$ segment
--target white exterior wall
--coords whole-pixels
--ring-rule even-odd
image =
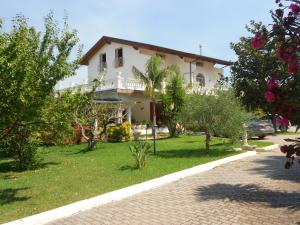
[[[110,79],[116,79],[119,74],[122,78],[131,79],[135,79],[131,71],[133,66],[137,67],[137,68],[143,72],[145,71],[145,66],[146,62],[151,56],[157,53],[153,51],[141,49],[136,50],[131,46],[115,43],[112,42],[111,44],[106,44],[90,59],[88,67],[88,81],[91,82],[95,79],[100,79],[100,77],[104,75],[104,81],[111,82]],[[202,73],[205,77],[205,87],[210,89],[214,87],[220,77],[217,73],[223,73],[223,70],[214,68],[214,64],[209,62],[203,62],[203,66],[196,66],[196,64],[192,62],[192,70],[193,84],[195,81],[197,73]],[[186,83],[190,83],[190,63],[185,59],[178,56],[162,53],[157,52],[165,56],[165,64],[170,65],[177,64],[179,67]],[[115,48],[123,48],[123,54],[124,62],[122,67],[115,67]],[[105,53],[106,53],[107,69],[105,72],[99,72],[99,55]]]
[[[134,64],[140,71],[144,71],[145,62],[150,58],[150,56],[141,54],[131,46],[115,43],[105,45],[90,59],[88,67],[88,78],[89,82],[93,81],[95,78],[99,79],[101,75],[105,75],[104,80],[113,79],[119,74],[124,78],[134,78],[131,71]],[[123,48],[123,54],[124,62],[122,67],[115,67],[115,48]],[[99,73],[99,55],[105,53],[106,53],[107,68],[106,72]]]
[[[132,119],[136,121],[149,121],[150,119],[150,100],[146,101],[139,102],[132,107],[132,113],[133,117]]]

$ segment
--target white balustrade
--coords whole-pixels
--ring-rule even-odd
[[[132,78],[125,78],[119,74],[113,78],[103,79],[103,83],[98,87],[97,86],[96,91],[100,91],[116,89],[141,90],[140,91],[146,90],[145,89],[145,85],[140,81],[136,79]],[[204,87],[195,83],[191,86],[187,84],[186,87],[187,93],[199,92],[200,93],[211,93],[214,89],[206,86],[204,86]],[[82,92],[87,92],[92,90],[93,86],[93,84],[84,84],[76,86],[75,86],[68,88],[66,88],[59,91],[63,92],[67,90],[71,90],[74,91],[79,90]],[[165,81],[162,85],[164,88],[166,85]]]

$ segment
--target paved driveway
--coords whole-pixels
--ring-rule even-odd
[[[59,220],[50,224],[258,224],[262,225],[267,224],[300,224],[300,168],[298,164],[288,171],[283,168],[285,160],[283,155],[277,151],[268,153],[259,153],[257,156],[248,158],[221,166],[209,171],[174,182],[149,191],[147,191],[120,201],[111,203],[82,212],[71,217]],[[278,137],[270,137],[274,141],[279,142],[283,138]]]

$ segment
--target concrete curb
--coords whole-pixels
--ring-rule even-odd
[[[44,212],[17,220],[4,224],[5,225],[24,225],[45,224],[55,220],[70,216],[82,211],[90,209],[113,201],[117,201],[134,195],[150,189],[182,179],[182,178],[200,173],[210,170],[218,166],[237,160],[256,155],[256,151],[249,151],[244,153],[243,153],[218,160],[197,166],[177,172],[173,173],[157,178],[141,183],[124,188],[104,194],[88,199],[80,201],[67,205]]]
[[[258,148],[257,148],[254,150],[260,152],[267,151],[272,151],[277,149],[278,147],[279,149],[279,145],[278,144],[274,144],[269,146]]]
[[[272,144],[274,145],[270,145],[265,147],[258,147],[253,150],[253,151],[260,152],[264,152],[276,150],[278,147],[279,149],[279,145],[277,144]],[[238,151],[242,151],[242,148],[234,148],[234,150]]]

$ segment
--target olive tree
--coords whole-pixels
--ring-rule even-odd
[[[209,152],[211,138],[215,133],[219,133],[224,135],[228,137],[233,141],[237,141],[242,137],[243,131],[242,125],[247,118],[247,114],[241,106],[240,102],[234,95],[233,91],[230,90],[226,91],[222,90],[218,90],[211,94],[195,93],[188,96],[186,106],[182,116],[183,121],[187,124],[193,124],[199,132],[205,132],[206,138],[206,151]]]

